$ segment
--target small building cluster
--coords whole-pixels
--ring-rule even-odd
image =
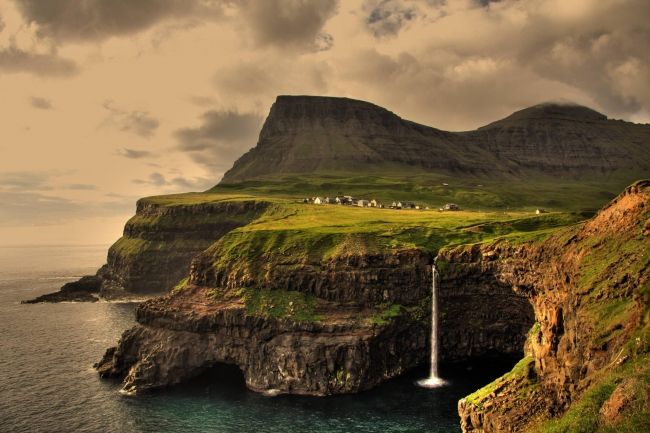
[[[341,205],[361,207],[400,209],[429,210],[429,206],[424,206],[408,201],[393,201],[389,204],[385,205],[375,199],[360,199],[347,195],[341,195],[343,196],[329,197],[319,197],[321,196],[303,198],[302,202],[311,204],[320,205],[330,204],[335,205]],[[448,203],[438,210],[443,211],[461,210],[459,206],[452,203]]]
[[[318,205],[329,204],[345,205],[349,206],[382,208],[385,206],[376,200],[358,199],[352,196],[346,195],[344,196],[337,196],[333,198],[327,197],[315,197],[307,198],[303,199],[303,203],[309,203]]]
[[[460,210],[460,206],[454,203],[448,203],[438,210],[443,211],[456,211]]]

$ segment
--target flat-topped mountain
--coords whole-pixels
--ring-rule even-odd
[[[257,146],[241,157],[224,177],[223,182],[229,183],[271,175],[290,173],[374,171],[403,171],[409,167],[443,170],[471,169],[466,163],[476,159],[472,154],[477,149],[454,145],[451,134],[405,120],[383,108],[367,102],[344,98],[301,96],[279,96],[273,105],[261,131]],[[481,164],[476,169],[488,167]]]
[[[273,105],[262,129],[257,145],[240,158],[224,176],[222,185],[286,174],[306,174],[315,172],[340,173],[411,173],[416,172],[508,178],[544,175],[588,179],[608,175],[642,175],[650,172],[650,125],[642,125],[611,119],[589,108],[568,104],[542,104],[525,109],[473,131],[447,132],[406,120],[383,108],[367,102],[345,98],[310,96],[279,96]]]

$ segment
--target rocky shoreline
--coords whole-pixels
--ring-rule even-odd
[[[99,295],[102,282],[101,277],[94,275],[82,276],[79,280],[64,284],[59,291],[42,295],[32,299],[22,301],[23,304],[48,303],[67,302],[96,302],[100,300]]]

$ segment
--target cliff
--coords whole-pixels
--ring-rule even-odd
[[[379,253],[369,245],[352,247],[349,236],[308,234],[305,229],[288,232],[268,232],[258,227],[240,229],[226,235],[194,259],[186,285],[178,288],[165,297],[146,302],[137,309],[138,325],[124,334],[117,347],[109,349],[97,367],[102,376],[123,378],[125,392],[135,392],[170,385],[183,381],[218,363],[235,364],[242,370],[249,388],[261,392],[322,395],[355,392],[370,388],[413,367],[425,363],[429,356],[432,253],[405,247],[384,249]],[[526,299],[502,288],[484,288],[474,279],[458,289],[447,282],[441,286],[440,305],[447,309],[441,334],[442,359],[448,361],[467,360],[497,354],[520,354],[525,334],[533,322],[532,311]],[[505,306],[509,309],[497,320],[494,313]]]
[[[641,181],[628,188],[593,219],[576,227],[563,230],[542,243],[515,245],[501,242],[493,244],[450,249],[442,255],[456,276],[480,271],[488,275],[487,286],[510,286],[514,292],[527,297],[533,307],[536,321],[527,337],[525,358],[509,374],[458,402],[463,432],[573,431],[642,431],[647,424],[648,410],[650,330],[648,316],[650,277],[650,181]]]
[[[79,302],[94,302],[100,299],[135,299],[168,292],[187,275],[192,258],[204,250],[221,237],[232,230],[247,224],[264,212],[269,203],[251,196],[224,196],[192,193],[144,198],[137,201],[136,214],[126,223],[123,234],[108,250],[107,263],[99,269],[95,275],[84,276],[78,281],[65,284],[60,290],[22,302],[27,303],[74,301]]]
[[[101,295],[107,297],[134,294],[160,293],[168,291],[187,275],[191,259],[221,237],[235,228],[245,225],[261,214],[268,204],[255,199],[216,201],[210,201],[210,197],[196,195],[170,196],[138,200],[136,215],[126,223],[123,236],[108,250],[107,265],[98,273],[102,279]]]
[[[137,308],[138,325],[124,333],[117,347],[109,349],[97,367],[102,377],[123,377],[125,392],[137,392],[182,382],[219,363],[235,364],[241,369],[250,389],[271,394],[284,393],[319,395],[356,392],[370,388],[425,361],[428,325],[424,307],[414,303],[405,306],[386,302],[369,304],[377,287],[376,281],[363,277],[379,270],[388,276],[408,276],[400,287],[405,294],[412,289],[417,293],[426,290],[430,276],[429,258],[421,253],[414,251],[375,257],[364,264],[364,258],[352,258],[336,263],[338,275],[351,286],[339,284],[341,291],[328,297],[336,302],[312,294],[315,282],[305,286],[298,284],[305,279],[299,267],[278,269],[264,280],[264,287],[234,271],[222,286],[206,287],[214,280],[210,264],[197,259],[193,264],[188,283],[167,296],[146,302]],[[293,290],[282,289],[288,281],[293,281]],[[395,265],[409,261],[407,271]],[[323,269],[334,264],[322,262]],[[382,290],[398,289],[387,285]]]

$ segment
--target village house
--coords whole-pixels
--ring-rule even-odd
[[[320,197],[316,197],[313,199],[313,203],[317,205],[325,204],[324,203],[324,199]]]
[[[538,208],[535,213],[539,215],[540,214],[548,213],[548,211],[544,209],[540,208]]]
[[[452,203],[448,203],[443,206],[442,210],[447,211],[453,211],[460,210],[460,206],[456,204]]]
[[[369,202],[368,200],[360,199],[357,202],[357,206],[360,207],[369,207]]]
[[[415,209],[416,207],[414,203],[413,202],[409,202],[405,201],[400,203],[401,204],[400,208],[405,209]]]
[[[371,207],[380,207],[381,205],[382,204],[378,203],[376,199],[372,199],[374,200],[370,200],[369,205]]]

